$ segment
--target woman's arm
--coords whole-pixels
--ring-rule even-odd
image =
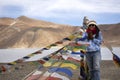
[[[94,38],[93,41],[95,44],[100,45],[102,43],[103,39],[102,33],[100,31],[99,34],[98,38]]]
[[[76,42],[81,41],[85,41],[87,38],[87,34],[88,33],[84,32],[81,38],[76,38],[75,40]]]

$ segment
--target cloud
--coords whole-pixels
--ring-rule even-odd
[[[20,16],[23,15],[33,18],[46,20],[51,21],[62,23],[70,23],[75,24],[81,22],[82,22],[83,17],[87,15],[90,19],[92,15],[93,20],[94,19],[99,19],[100,22],[102,16],[104,18],[103,14],[104,16],[105,14],[108,18],[105,19],[110,19],[109,18],[110,16],[114,16],[112,18],[117,14],[117,17],[119,16],[118,14],[120,14],[120,0],[23,0],[25,1],[17,0],[0,0],[0,17],[11,17],[15,18]],[[119,19],[117,18],[113,19],[119,21]],[[105,20],[107,21],[109,20]],[[102,24],[102,21],[101,22]]]
[[[25,1],[17,0],[1,0],[0,3],[0,8],[1,6],[0,10],[4,10],[4,6],[11,5],[17,6],[22,8],[22,12],[20,12],[24,15],[33,16],[50,17],[65,17],[67,15],[72,17],[74,15],[72,14],[76,14],[74,16],[80,15],[81,13],[81,16],[84,12],[84,14],[89,13],[120,13],[120,1],[118,0],[98,0],[100,1],[96,0],[23,0]]]

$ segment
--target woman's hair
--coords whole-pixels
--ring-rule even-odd
[[[98,25],[97,27],[95,24],[96,32],[95,38],[98,38],[100,29],[99,30]]]

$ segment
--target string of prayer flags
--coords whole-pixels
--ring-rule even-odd
[[[79,68],[79,65],[78,65],[80,60],[80,59],[73,57],[75,56],[70,56],[70,55],[65,59],[66,58],[62,56],[65,55],[67,53],[69,53],[68,48],[69,45],[67,45],[65,46],[51,54],[47,56],[42,58],[43,59],[38,60],[39,63],[42,64],[43,70],[45,69],[45,71],[39,72],[39,69],[38,71],[37,69],[38,73],[37,72],[31,75],[40,75],[38,76],[40,77],[36,76],[37,78],[37,80],[41,80],[52,79],[57,79],[61,78],[59,77],[60,75],[62,79],[64,78],[66,80],[70,80],[69,77],[70,79],[73,75],[72,69],[73,70],[77,70],[75,69]],[[28,59],[37,54],[42,54],[42,51],[47,50],[49,50],[51,47],[56,46],[57,46],[57,44],[63,43],[65,41],[71,41],[75,39],[78,35],[77,33],[73,34],[71,36],[67,37],[60,41],[56,42],[55,43],[45,47],[46,48],[43,48],[39,50],[34,53],[32,53],[28,55],[23,57],[24,58],[18,59],[18,60],[13,62],[12,65],[17,64],[17,63],[19,59],[19,62],[23,62]],[[58,74],[59,73],[63,73],[67,75],[68,77]],[[72,49],[76,48],[75,47],[76,46],[69,46],[73,48],[70,49],[72,52]],[[76,49],[81,50],[79,49],[84,49],[87,47],[81,48],[83,47],[80,47]],[[31,80],[32,76],[31,78],[29,76],[29,78],[25,80]],[[71,60],[68,62],[66,61]],[[76,63],[78,63],[78,64],[74,64]],[[69,62],[72,61],[73,61],[73,62]],[[81,46],[83,46],[82,44]],[[55,76],[56,75],[58,76]],[[75,63],[74,62],[75,61]]]
[[[66,60],[64,56],[66,56],[65,52],[64,54],[64,48],[67,52],[67,48],[64,47],[62,48],[58,51],[56,51],[56,52],[51,54],[51,55],[44,57],[44,59],[49,57],[50,59],[44,63],[43,62],[43,67],[48,67],[49,68],[48,71],[44,73],[44,74],[40,76],[38,80],[42,80],[40,79],[44,80],[49,79],[57,79],[50,76],[52,75],[52,74],[56,72],[60,73],[58,72],[66,74],[68,76],[69,78],[68,78],[65,76],[67,79],[71,80],[69,79],[71,76],[72,78],[73,72],[72,74],[72,70],[77,70],[75,69],[79,68],[79,64],[78,66],[79,62],[78,63],[78,64],[73,63],[75,62],[70,62],[73,60],[67,61],[67,58]],[[68,54],[68,57],[74,57],[76,56],[72,56]],[[78,60],[80,61],[80,57]],[[56,57],[58,58],[55,58]],[[57,61],[54,61],[55,60]],[[54,63],[51,63],[52,62]]]

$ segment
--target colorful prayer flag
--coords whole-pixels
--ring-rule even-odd
[[[67,68],[51,68],[50,67],[49,72],[62,72],[66,74],[70,77],[72,77],[73,74],[71,70]]]
[[[65,76],[59,74],[55,72],[51,74],[51,77],[56,77],[62,80],[71,80]]]
[[[113,54],[113,60],[115,64],[119,67],[120,67],[120,58],[115,54]]]
[[[60,67],[69,67],[73,69],[77,69],[78,67],[78,66],[72,63],[62,63]]]

